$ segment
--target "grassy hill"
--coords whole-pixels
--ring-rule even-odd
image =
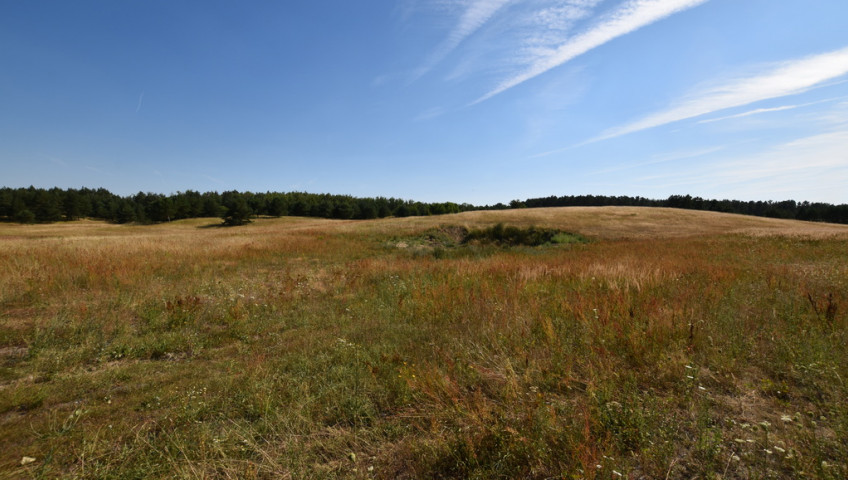
[[[151,226],[121,226],[89,221],[27,226],[0,224],[0,478],[687,478],[848,478],[848,227],[682,210],[609,207],[531,209],[367,221],[338,221],[298,218],[260,219],[245,227],[217,228],[218,219],[198,219]],[[579,240],[532,247],[464,241],[464,234],[500,224],[522,228],[533,226],[580,234]]]

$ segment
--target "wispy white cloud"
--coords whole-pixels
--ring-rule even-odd
[[[721,145],[692,150],[671,152],[654,156],[652,159],[643,162],[628,164],[623,164],[589,173],[590,174],[605,174],[625,170],[673,162],[695,158],[702,157],[724,150],[727,146]]]
[[[514,0],[472,0],[464,10],[455,26],[448,35],[436,49],[414,73],[415,80],[428,72],[446,57],[468,37],[480,28],[501,9]]]
[[[620,36],[627,34],[677,13],[702,4],[709,0],[632,0],[602,18],[593,26],[582,33],[568,39],[563,43],[547,51],[536,52],[533,61],[521,72],[505,80],[492,90],[475,101],[475,104],[486,100],[569,61]],[[591,1],[586,4],[595,6]]]
[[[701,191],[714,198],[726,198],[770,200],[794,199],[838,203],[847,203],[844,186],[848,180],[848,154],[845,148],[848,143],[848,124],[834,130],[768,146],[759,152],[739,155],[727,155],[711,160],[706,159],[673,169],[635,177],[630,180],[632,184],[655,190],[685,190],[695,193]]]
[[[793,175],[804,172],[812,172],[835,168],[842,169],[848,169],[848,152],[845,147],[848,143],[848,130],[839,130],[810,136],[784,143],[770,149],[763,154],[744,159],[727,162],[721,165],[717,174],[727,179],[742,182],[750,180],[780,176]],[[819,179],[824,181],[823,177]]]
[[[848,143],[848,130],[837,130],[787,142],[750,157],[732,159],[714,166],[711,174],[717,187],[726,189],[728,196],[770,199],[794,198],[798,200],[824,201],[834,203],[844,203],[848,200],[845,195],[844,185],[848,182],[848,155],[845,148]],[[810,192],[815,192],[816,198],[809,198]]]
[[[434,107],[428,109],[416,116],[413,120],[416,121],[424,121],[433,119],[438,117],[442,115],[448,111],[443,107]]]
[[[595,8],[602,0],[539,0],[523,15],[519,16],[515,21],[518,37],[516,41],[516,64],[525,69],[543,59],[555,54],[557,48],[567,41],[572,30],[578,22],[590,16]]]
[[[525,70],[540,59],[548,57],[562,44],[567,40],[573,28],[582,20],[591,16],[595,7],[604,0],[515,0],[506,5],[474,34],[475,38],[469,39],[456,66],[445,76],[445,80],[454,81],[474,74],[489,73],[501,78],[512,75]]]
[[[737,114],[702,120],[696,122],[700,124],[712,123],[727,120],[741,118],[766,113],[776,112],[790,110],[805,106],[803,105],[788,105],[777,107],[756,109]]]
[[[712,123],[721,121],[747,117],[767,113],[777,112],[796,109],[826,103],[834,102],[845,98],[847,97],[838,97],[834,98],[830,98],[817,101],[804,103],[802,104],[790,105],[768,108],[759,108],[737,114],[701,120],[696,123],[700,124]]]
[[[144,97],[144,91],[142,91],[139,97],[136,110],[134,111],[137,113],[139,112],[142,106],[143,99]]]
[[[759,101],[802,93],[848,73],[848,47],[838,50],[769,66],[766,70],[744,78],[738,78],[718,86],[698,92],[668,109],[647,116],[634,122],[611,129],[588,142],[592,142],[608,139],[734,107],[744,106]]]
[[[64,167],[68,167],[70,165],[60,158],[53,156],[44,154],[40,154],[40,156],[44,158],[57,165]]]

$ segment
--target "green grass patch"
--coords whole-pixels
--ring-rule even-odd
[[[586,243],[586,239],[580,235],[555,229],[532,226],[523,228],[512,226],[507,226],[502,223],[488,228],[471,230],[467,232],[462,241],[463,244],[477,244],[481,245],[492,244],[503,247],[526,246],[533,247],[547,245],[578,243]]]

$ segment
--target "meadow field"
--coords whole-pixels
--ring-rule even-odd
[[[569,479],[848,478],[848,227],[669,209],[606,207],[530,209],[365,221],[265,218],[243,227],[219,228],[220,219],[198,219],[148,226],[82,221],[44,225],[0,224],[0,478],[565,478]],[[466,233],[500,224],[522,228],[534,226],[570,232],[557,242],[536,247],[461,241]]]

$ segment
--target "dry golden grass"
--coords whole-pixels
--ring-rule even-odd
[[[262,219],[242,228],[216,228],[214,218],[151,226],[121,226],[89,221],[36,226],[0,225],[0,478],[493,478],[618,478],[613,471],[630,478],[840,478],[848,474],[848,387],[848,334],[848,227],[679,210],[611,207],[534,209],[367,221],[336,221],[298,218]],[[529,248],[429,245],[426,233],[452,226],[479,228],[497,224],[557,228],[589,236],[591,243]]]
[[[664,208],[620,207],[561,207],[495,211],[468,212],[447,218],[443,223],[471,226],[486,224],[504,223],[520,226],[542,225],[566,230],[601,239],[640,238],[666,238],[726,234],[803,236],[817,238],[848,234],[848,226],[726,214],[715,212],[683,210]],[[406,219],[401,223],[422,227],[433,220],[426,218],[414,217]]]

